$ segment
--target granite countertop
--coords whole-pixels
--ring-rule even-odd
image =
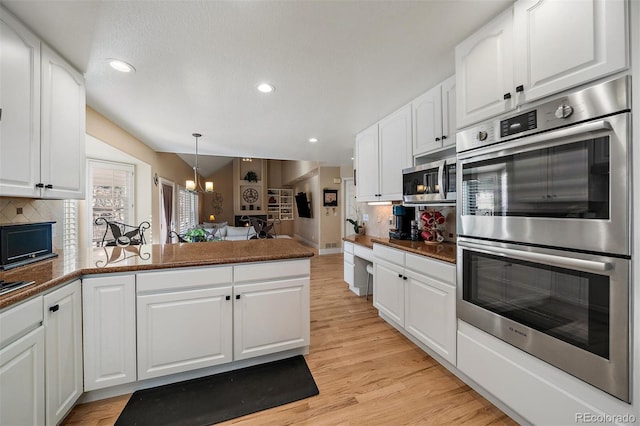
[[[428,244],[422,241],[400,240],[362,235],[352,235],[343,238],[343,240],[364,246],[369,248],[373,248],[373,243],[377,243],[416,254],[430,257],[447,262],[456,264],[456,243],[445,242],[436,244]]]
[[[120,272],[127,272],[180,267],[189,267],[279,260],[311,257],[315,254],[311,249],[292,239],[266,239],[173,244],[160,244],[120,247],[91,248],[83,252],[62,251],[57,258],[45,260],[6,271],[0,271],[0,279],[7,281],[36,281],[31,286],[0,296],[0,309],[26,299],[53,287],[84,275]]]

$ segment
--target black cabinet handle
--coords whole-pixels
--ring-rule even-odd
[[[523,92],[524,90],[524,89],[523,85],[520,85],[516,87],[516,92]]]
[[[407,276],[403,276],[403,280],[407,280],[409,278]]]
[[[37,188],[44,188],[44,184],[42,183],[38,183],[34,186]]]
[[[49,189],[53,189],[53,185],[52,184],[48,184],[44,186],[46,187],[44,188]]]
[[[49,311],[53,312],[57,312],[59,309],[59,304],[55,304],[57,305],[54,305],[50,307],[49,306]]]
[[[231,298],[231,296],[227,295],[225,298],[225,300],[229,301]]]
[[[507,93],[503,95],[504,100],[512,99],[511,98],[511,93]]]
[[[447,136],[443,135],[442,138],[444,140],[448,139],[447,138]]]
[[[441,140],[438,136],[437,138],[436,136],[435,141],[440,141]]]
[[[402,278],[404,276],[402,274],[398,274],[398,278]]]
[[[236,295],[235,297],[237,301],[238,300],[240,299],[240,295]]]

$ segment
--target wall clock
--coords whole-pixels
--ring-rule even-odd
[[[259,197],[259,194],[257,190],[253,188],[248,188],[243,191],[243,192],[242,196],[244,201],[248,203],[252,204],[258,201]]]

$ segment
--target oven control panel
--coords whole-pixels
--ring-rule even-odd
[[[537,110],[533,109],[523,114],[505,119],[500,121],[500,137],[502,138],[526,131],[537,129]]]

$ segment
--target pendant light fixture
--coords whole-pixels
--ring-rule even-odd
[[[205,181],[205,185],[204,190],[198,177],[198,138],[202,136],[201,134],[197,133],[193,133],[192,135],[195,139],[195,166],[193,167],[194,173],[194,180],[186,180],[185,186],[188,191],[195,192],[214,192],[213,185],[213,181]]]

